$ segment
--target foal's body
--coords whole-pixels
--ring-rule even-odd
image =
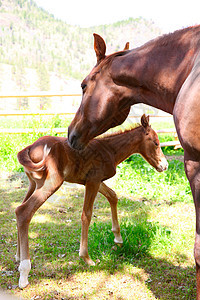
[[[28,241],[28,228],[32,217],[39,207],[66,181],[85,185],[85,195],[82,216],[82,230],[79,256],[90,265],[94,264],[88,254],[88,231],[91,218],[94,200],[98,191],[104,195],[110,203],[112,216],[112,230],[115,236],[115,243],[123,243],[117,217],[117,197],[114,191],[107,187],[103,181],[113,176],[116,172],[116,166],[122,161],[134,153],[139,153],[158,171],[164,171],[167,167],[167,162],[161,150],[157,135],[149,125],[148,120],[144,115],[141,119],[142,125],[134,129],[103,138],[92,140],[86,148],[80,152],[75,151],[70,147],[66,138],[49,136],[40,138],[34,143],[18,153],[19,162],[23,165],[30,182],[29,189],[23,202],[16,210],[18,233],[18,246],[16,258],[20,261],[19,271],[20,271],[19,287],[24,288],[28,283],[28,276],[31,266],[30,261]],[[129,143],[125,148],[124,143],[126,143],[128,137]]]

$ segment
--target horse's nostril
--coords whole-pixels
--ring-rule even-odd
[[[71,147],[75,148],[76,140],[76,134],[75,134],[72,132],[68,134],[68,140]]]
[[[80,138],[79,140],[80,135],[74,130],[73,131],[68,133],[68,142],[70,146],[74,149],[78,150],[82,150],[83,146],[80,142]]]

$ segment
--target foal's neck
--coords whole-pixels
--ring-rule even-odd
[[[135,153],[140,153],[140,147],[142,140],[143,142],[144,134],[144,130],[142,126],[138,127],[130,130],[128,130],[122,133],[118,133],[107,137],[103,140],[109,145],[112,150],[114,157],[114,158],[116,165],[117,165],[123,161],[131,155]]]

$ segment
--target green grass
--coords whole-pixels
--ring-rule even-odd
[[[120,180],[116,180],[116,188],[122,193],[127,193],[131,195],[136,198],[141,197],[152,200],[167,201],[170,203],[178,201],[191,202],[191,195],[189,183],[186,177],[184,170],[184,166],[182,162],[176,159],[169,161],[169,165],[168,170],[162,173],[159,173],[148,164],[141,156],[138,154],[132,156],[118,167],[117,172],[117,176]]]
[[[45,115],[47,116],[39,115],[34,115],[32,116],[27,115],[23,116],[11,116],[1,117],[1,121],[0,128],[35,128],[33,129],[42,128],[47,128],[66,127],[70,124],[71,119],[67,119],[65,118],[67,117],[63,116],[54,115],[56,116],[51,116]]]

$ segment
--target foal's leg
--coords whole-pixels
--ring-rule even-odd
[[[34,214],[43,203],[60,187],[63,181],[55,174],[54,178],[49,178],[45,180],[44,184],[41,184],[41,179],[37,185],[36,189],[31,196],[18,207],[15,209],[17,220],[18,234],[20,246],[20,258],[19,273],[20,271],[19,287],[22,288],[26,287],[28,284],[28,275],[30,271],[31,267],[29,251],[28,234],[28,230],[30,222]]]
[[[26,174],[29,180],[29,187],[26,195],[22,203],[26,202],[28,198],[32,195],[36,187],[36,183],[35,182],[27,172]],[[19,262],[20,260],[20,248],[19,233],[18,235],[17,250],[15,257],[16,261]]]
[[[26,172],[26,174],[29,180],[29,187],[24,199],[22,203],[26,202],[33,193],[34,192],[36,187],[36,183],[30,175],[30,174]]]
[[[123,242],[120,231],[120,227],[118,221],[117,211],[117,207],[118,199],[116,193],[104,183],[102,182],[99,189],[99,192],[105,196],[108,200],[110,204],[111,208],[112,220],[112,232],[113,232],[115,237],[114,242],[117,244],[122,244]]]
[[[82,226],[81,239],[79,255],[88,265],[95,265],[95,264],[91,259],[89,256],[88,251],[88,232],[92,214],[94,201],[96,196],[99,189],[100,182],[94,183],[96,182],[87,182],[85,186],[85,193],[83,209],[82,216],[81,215]]]

